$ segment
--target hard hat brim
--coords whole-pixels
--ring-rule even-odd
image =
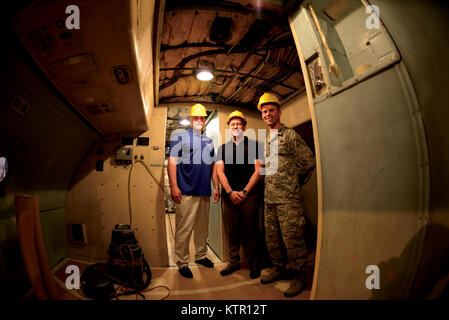
[[[229,125],[230,121],[235,118],[238,118],[242,120],[244,126],[245,124],[245,127],[247,123],[246,119],[243,118],[239,116],[233,116],[233,117],[227,120],[227,125]]]
[[[260,111],[262,111],[262,107],[269,104],[276,105],[280,110],[281,106],[279,103],[275,102],[264,102],[266,103],[262,103],[257,106]]]
[[[189,117],[197,117],[195,116],[207,117],[207,114],[201,114],[203,113],[199,114],[190,114]]]

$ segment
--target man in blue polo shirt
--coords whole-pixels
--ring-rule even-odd
[[[207,114],[204,105],[196,104],[191,107],[190,118],[191,128],[187,130],[178,130],[171,135],[170,142],[170,155],[168,161],[168,174],[170,182],[171,199],[176,203],[175,258],[180,273],[183,277],[192,278],[193,274],[188,266],[189,258],[189,244],[192,232],[194,230],[195,256],[195,262],[209,268],[213,268],[213,263],[206,257],[207,251],[207,244],[211,187],[211,178],[214,186],[213,202],[217,203],[220,197],[218,179],[214,167],[215,152],[212,140],[203,134],[203,130]]]

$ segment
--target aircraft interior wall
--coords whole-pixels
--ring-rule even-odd
[[[11,36],[8,48],[4,50],[3,61],[5,68],[1,70],[0,142],[0,154],[7,157],[9,170],[5,180],[0,183],[0,259],[1,287],[9,290],[2,290],[2,294],[11,293],[18,298],[28,289],[28,285],[18,240],[15,216],[14,195],[18,193],[34,195],[39,197],[41,223],[50,266],[54,266],[67,255],[64,223],[66,211],[66,199],[73,176],[83,158],[96,141],[100,139],[100,135],[75,112],[40,73],[38,69],[26,54],[24,48]],[[13,31],[7,28],[7,40]]]
[[[139,135],[122,133],[110,136],[96,145],[84,160],[69,193],[67,202],[66,219],[67,224],[76,222],[84,224],[86,232],[86,243],[68,242],[68,256],[94,261],[106,261],[108,257],[108,247],[111,241],[111,232],[116,224],[130,224],[150,266],[168,266],[167,246],[165,222],[164,185],[163,169],[165,154],[165,133],[166,107],[155,107],[152,112],[149,130]],[[130,149],[129,162],[125,164],[117,161],[116,152],[121,148]],[[147,143],[138,142],[143,138],[148,138]],[[130,141],[126,142],[127,137]]]
[[[324,1],[312,1],[312,8],[307,2],[291,21],[303,70],[307,70],[306,82],[317,151],[318,197],[318,245],[312,299],[394,299],[412,297],[426,298],[438,296],[447,285],[449,269],[448,260],[448,198],[442,195],[447,191],[447,149],[447,128],[448,110],[440,106],[446,102],[444,86],[448,83],[447,66],[447,5],[441,2],[377,1],[364,2],[335,0],[331,3]],[[380,28],[374,32],[365,27],[365,8],[371,3],[379,6],[380,17],[386,28],[385,32]],[[365,269],[370,265],[376,265],[381,271],[380,281],[382,290],[367,290]],[[332,66],[331,54],[340,68],[340,76]],[[327,39],[330,50],[325,48],[323,37]],[[393,54],[397,45],[398,55]],[[315,73],[322,69],[324,74]],[[443,85],[437,88],[434,83]]]
[[[437,296],[445,286],[448,291],[449,259],[449,198],[446,193],[449,188],[449,129],[449,114],[447,92],[447,85],[449,81],[449,62],[447,57],[449,50],[449,43],[447,39],[449,28],[449,7],[446,1],[380,1],[374,0],[370,1],[379,7],[383,21],[393,38],[400,51],[414,87],[419,104],[424,124],[429,155],[430,181],[429,208],[429,219],[426,228],[418,231],[425,234],[425,239],[422,251],[422,256],[414,282],[409,294],[409,298],[420,299]]]

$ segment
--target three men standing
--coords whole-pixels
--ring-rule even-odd
[[[195,262],[209,268],[213,268],[213,263],[206,257],[211,189],[211,178],[214,186],[213,202],[218,203],[220,196],[217,176],[214,172],[215,153],[212,140],[203,134],[205,119],[207,115],[205,107],[199,103],[191,107],[190,117],[191,129],[172,134],[170,144],[170,155],[168,161],[168,174],[170,182],[171,199],[177,204],[175,221],[176,226],[175,235],[175,259],[181,276],[192,279],[193,275],[188,265],[189,259],[189,244],[192,232],[194,230],[195,256]]]
[[[278,98],[268,92],[261,96],[257,107],[262,113],[262,118],[269,128],[265,145],[265,160],[260,144],[244,136],[247,122],[243,114],[236,110],[229,115],[227,123],[231,131],[232,139],[218,149],[216,162],[212,140],[202,134],[206,115],[205,107],[197,103],[191,109],[190,119],[192,127],[189,131],[172,135],[168,165],[168,172],[171,188],[171,197],[177,205],[176,220],[175,255],[180,274],[188,278],[194,277],[188,267],[190,237],[193,229],[195,233],[196,262],[210,268],[214,265],[206,256],[207,249],[208,221],[211,190],[210,185],[211,178],[214,186],[213,200],[215,204],[220,199],[218,179],[223,187],[223,219],[229,242],[230,263],[219,273],[224,276],[232,273],[240,268],[240,236],[244,234],[248,247],[247,254],[251,269],[250,278],[257,278],[261,272],[261,244],[258,225],[261,181],[261,174],[265,175],[264,192],[264,207],[266,242],[271,261],[275,267],[271,273],[262,276],[261,282],[267,284],[286,278],[286,262],[282,252],[282,247],[286,248],[289,268],[294,272],[294,278],[284,295],[290,297],[297,295],[304,289],[306,282],[305,268],[307,259],[307,252],[304,239],[305,221],[303,210],[303,200],[300,194],[301,187],[310,177],[315,166],[315,159],[311,151],[299,135],[293,130],[286,127],[280,122],[281,108]]]
[[[223,277],[240,269],[240,239],[245,238],[248,260],[250,267],[250,278],[259,278],[261,271],[261,256],[264,239],[260,238],[259,221],[260,204],[263,188],[260,178],[259,172],[262,165],[263,154],[264,150],[257,142],[243,135],[246,128],[247,121],[244,114],[237,110],[229,115],[227,122],[232,137],[230,141],[220,146],[217,153],[217,160],[216,164],[218,177],[222,187],[223,222],[228,239],[229,264],[220,272]]]
[[[265,226],[267,245],[271,260],[276,268],[270,273],[262,277],[261,283],[271,283],[286,277],[286,268],[281,249],[283,243],[287,251],[288,261],[291,269],[294,273],[294,278],[289,287],[283,294],[289,298],[296,295],[302,291],[306,283],[305,267],[307,259],[307,253],[304,236],[305,226],[305,220],[303,212],[303,200],[300,195],[301,185],[307,181],[315,167],[315,159],[311,151],[299,135],[293,130],[286,127],[280,122],[281,108],[278,98],[272,94],[266,93],[261,96],[257,107],[262,113],[262,119],[270,129],[266,139],[265,182]]]

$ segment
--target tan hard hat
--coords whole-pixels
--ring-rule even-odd
[[[274,104],[280,107],[280,102],[277,96],[273,94],[266,92],[260,98],[257,107],[260,111],[262,111],[261,106],[262,108],[262,105],[270,103],[270,104]]]
[[[243,113],[238,110],[234,110],[236,111],[231,112],[227,119],[227,120],[226,124],[227,122],[228,126],[231,120],[231,119],[237,117],[241,119],[243,123],[243,125],[246,125],[247,123],[247,121]]]

